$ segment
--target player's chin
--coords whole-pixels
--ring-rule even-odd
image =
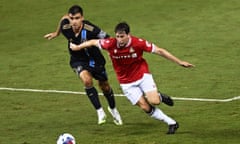
[[[118,45],[122,48],[123,46],[124,48],[126,44],[122,43],[121,43]]]
[[[77,25],[73,25],[71,26],[75,29],[79,29],[81,27]]]

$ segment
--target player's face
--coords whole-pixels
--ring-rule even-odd
[[[69,14],[70,20],[71,18],[72,27],[75,29],[79,29],[81,27],[82,23],[82,22],[84,19],[84,17],[79,13],[73,15],[71,14]]]
[[[127,44],[129,40],[129,35],[124,32],[118,32],[114,35],[116,35],[116,38],[119,46],[121,47],[125,47]]]

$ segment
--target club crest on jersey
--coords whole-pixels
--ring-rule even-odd
[[[131,47],[129,51],[131,53],[135,52],[135,50]]]

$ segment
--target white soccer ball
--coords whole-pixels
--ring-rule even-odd
[[[76,144],[75,138],[73,137],[74,136],[68,133],[63,133],[65,134],[62,134],[58,137],[57,144]]]

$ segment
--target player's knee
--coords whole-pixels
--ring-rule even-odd
[[[111,89],[111,88],[109,84],[108,83],[102,86],[102,90],[107,92],[112,90]]]
[[[137,103],[137,104],[143,111],[148,112],[150,110],[151,106],[146,99],[142,96]]]
[[[85,87],[92,87],[93,85],[93,83],[91,79],[85,79],[83,80],[82,80]]]
[[[110,87],[103,87],[105,88],[101,88],[102,92],[105,93],[110,93],[112,91]]]
[[[143,104],[145,105],[140,105],[140,108],[147,113],[151,110],[151,106],[148,104]]]
[[[92,87],[93,86],[93,82],[92,77],[88,71],[82,71],[79,75],[79,76],[81,79],[85,87]]]
[[[107,93],[111,92],[111,88],[108,82],[107,81],[105,82],[101,82],[100,81],[99,86],[103,92],[103,93]]]
[[[160,103],[160,101],[155,101],[151,103],[154,105],[159,105]]]
[[[161,101],[160,98],[160,97],[157,91],[151,91],[146,93],[146,97],[148,101],[151,105],[159,105]]]
[[[159,105],[161,101],[160,102],[160,98],[155,98],[148,100],[150,104],[155,105]]]

